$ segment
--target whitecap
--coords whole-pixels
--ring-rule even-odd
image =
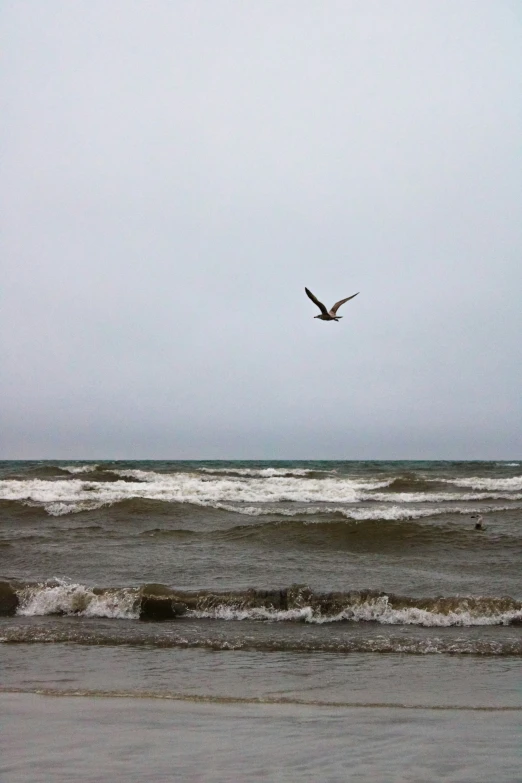
[[[513,501],[522,499],[520,494],[503,495],[496,493],[382,493],[368,491],[368,484],[344,478],[307,479],[305,483],[296,477],[272,477],[263,479],[250,477],[239,479],[228,476],[212,476],[187,473],[159,474],[153,472],[135,471],[140,474],[138,481],[86,482],[76,478],[52,481],[41,479],[22,480],[14,479],[0,481],[0,499],[18,501],[30,506],[42,506],[49,514],[59,516],[98,508],[127,500],[138,499],[208,506],[251,515],[263,515],[265,507],[271,507],[269,513],[291,514],[304,512],[300,504],[308,504],[308,513],[314,513],[319,504],[324,504],[329,508],[334,504],[351,509],[359,502],[391,503],[393,508],[419,503],[430,503],[432,508],[439,503],[449,501],[472,501],[498,499]],[[296,511],[288,510],[287,503],[297,503]],[[402,509],[402,519],[411,516],[412,512]],[[373,514],[363,509],[357,509],[357,514]],[[443,513],[451,513],[454,508],[444,508]],[[427,515],[434,513],[430,508]]]
[[[366,499],[368,490],[376,487],[375,483],[337,478],[309,479],[305,482],[295,477],[271,477],[263,479],[255,477],[235,478],[228,476],[204,476],[186,473],[164,474],[142,471],[121,471],[120,475],[130,478],[134,477],[138,481],[92,482],[87,483],[77,479],[49,481],[41,479],[25,480],[13,479],[0,482],[0,499],[21,501],[47,506],[51,513],[66,513],[66,507],[55,504],[89,503],[98,506],[136,498],[205,505],[230,502],[237,503],[325,502],[352,503]]]
[[[72,474],[78,474],[90,472],[94,471],[98,468],[98,464],[88,464],[90,465],[70,466],[72,465],[66,466],[59,466],[60,470],[66,471]]]
[[[99,594],[84,585],[57,579],[53,585],[42,585],[27,587],[20,591],[19,595],[20,603],[16,613],[25,616],[37,616],[58,614],[91,617],[100,617],[114,619],[139,619],[139,603],[137,599],[137,590],[129,588],[120,590],[110,590]]]
[[[513,491],[522,490],[522,475],[509,478],[492,478],[472,477],[466,478],[444,479],[445,483],[449,483],[457,486],[468,487],[479,490],[492,490]]]
[[[356,622],[371,622],[386,625],[413,625],[425,627],[460,627],[506,625],[522,618],[522,609],[514,609],[502,611],[485,612],[479,608],[469,608],[463,600],[463,606],[448,612],[439,612],[417,607],[394,608],[388,596],[384,595],[348,604],[343,610],[333,615],[324,614],[310,605],[284,610],[279,610],[262,607],[243,608],[220,605],[204,610],[192,610],[187,612],[187,616],[198,618],[244,621],[261,620],[272,622],[299,621],[319,625],[327,623],[347,621]]]
[[[311,506],[294,508],[269,506],[246,506],[238,505],[234,506],[219,503],[211,506],[227,511],[254,517],[270,516],[285,517],[302,517],[311,516],[340,515],[346,519],[358,522],[378,520],[391,521],[413,520],[451,514],[456,515],[470,516],[476,513],[476,507],[472,506],[436,507],[417,509],[398,506],[384,506],[372,505],[371,507],[353,508],[342,506]],[[501,513],[520,506],[495,506],[481,509],[482,513]],[[325,519],[318,519],[308,524],[322,524]]]

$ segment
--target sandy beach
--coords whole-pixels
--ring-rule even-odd
[[[519,772],[519,748],[522,701],[518,658],[432,655],[303,654],[181,649],[17,643],[0,646],[3,677],[0,707],[2,717],[0,779],[4,783],[131,781],[191,781],[201,783],[224,781],[357,781],[361,783],[443,781],[454,783],[514,783]]]
[[[62,781],[179,781],[204,782],[260,780],[271,781],[400,781],[406,783],[421,781],[515,781],[520,770],[518,749],[520,713],[511,711],[476,711],[391,709],[387,708],[323,708],[288,705],[193,703],[185,701],[129,698],[53,697],[29,694],[1,694],[0,701],[3,718],[1,776],[3,783],[39,783],[43,780]]]

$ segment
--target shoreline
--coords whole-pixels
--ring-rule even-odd
[[[209,705],[236,706],[304,707],[317,709],[348,710],[370,709],[377,710],[412,710],[462,712],[522,712],[522,705],[478,705],[446,704],[427,704],[394,702],[334,701],[262,696],[256,697],[205,695],[193,693],[180,693],[152,691],[111,691],[91,689],[83,689],[19,688],[0,687],[0,699],[4,696],[17,695],[37,696],[62,699],[133,699],[137,701],[149,700],[154,701]]]
[[[519,716],[512,711],[497,711],[493,722],[489,712],[423,709],[397,710],[384,707],[336,708],[301,705],[194,703],[143,698],[55,698],[38,694],[1,694],[0,701],[3,717],[0,770],[3,783],[35,783],[40,780],[67,781],[124,780],[133,783],[147,779],[158,781],[182,780],[209,783],[225,780],[320,781],[401,779],[407,783],[419,780],[473,780],[477,783],[515,781],[519,768]]]

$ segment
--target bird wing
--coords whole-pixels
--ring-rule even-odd
[[[323,314],[327,315],[329,313],[328,312],[324,304],[319,301],[308,288],[305,287],[305,291],[307,295],[320,309]]]
[[[330,313],[335,315],[340,306],[342,305],[351,299],[358,295],[359,291],[357,293],[351,296],[346,298],[339,301],[331,308]]]

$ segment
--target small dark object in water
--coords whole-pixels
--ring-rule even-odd
[[[483,523],[483,517],[480,515],[475,515],[470,518],[474,519],[478,519],[475,525],[475,530],[484,530],[485,528],[484,524]]]
[[[0,581],[0,615],[14,615],[19,604],[19,600],[14,588],[8,581]]]

